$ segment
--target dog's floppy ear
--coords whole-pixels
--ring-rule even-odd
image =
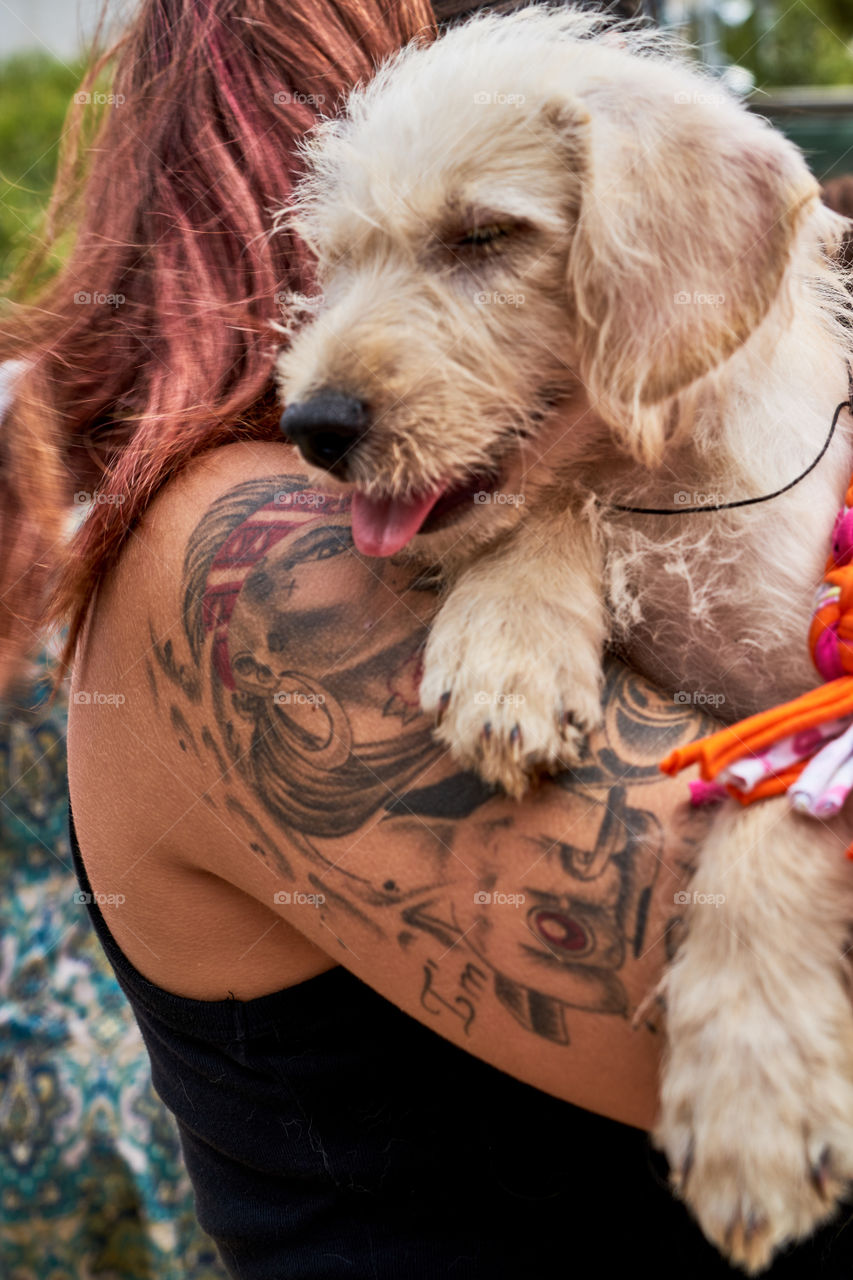
[[[580,96],[589,116],[584,157],[578,157],[583,175],[581,205],[568,260],[568,292],[574,320],[576,370],[588,389],[592,403],[635,456],[649,464],[660,459],[673,396],[726,360],[760,324],[780,289],[805,208],[819,198],[819,189],[798,150],[759,118],[745,111],[720,90],[688,78],[689,92],[668,91],[665,83],[649,78],[610,97],[603,91]],[[568,143],[577,148],[577,101],[562,103]]]

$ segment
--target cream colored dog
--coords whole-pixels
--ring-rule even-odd
[[[518,796],[534,770],[570,765],[600,714],[602,646],[615,635],[632,664],[683,697],[709,697],[732,720],[816,685],[805,641],[813,595],[853,463],[848,419],[818,467],[780,498],[735,510],[677,516],[616,513],[614,504],[667,508],[726,502],[783,488],[818,455],[847,386],[846,363],[853,353],[843,276],[831,260],[846,222],[826,210],[800,153],[655,32],[613,28],[570,8],[474,18],[430,47],[406,49],[351,98],[346,116],[322,125],[309,143],[311,172],[298,201],[294,224],[316,252],[323,295],[279,359],[287,431],[311,464],[353,491],[352,536],[365,555],[405,554],[441,566],[447,590],[426,650],[421,703],[440,718],[439,736],[461,762]],[[669,1045],[657,1138],[668,1154],[675,1182],[710,1238],[750,1272],[762,1269],[782,1242],[802,1237],[830,1213],[853,1170],[853,1018],[841,961],[853,908],[853,869],[843,856],[848,831],[793,815],[784,799],[751,806],[722,805],[690,888],[726,898],[725,910],[694,906],[687,939],[665,980]]]

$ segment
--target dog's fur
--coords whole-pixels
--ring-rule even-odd
[[[820,452],[836,405],[847,396],[846,362],[853,354],[844,275],[832,259],[847,224],[820,204],[818,188],[797,149],[740,105],[661,34],[568,9],[534,10],[476,18],[427,48],[408,48],[352,96],[345,117],[324,123],[308,144],[311,167],[293,221],[316,252],[323,295],[313,323],[294,328],[278,366],[285,400],[293,404],[331,386],[370,406],[371,427],[351,455],[350,482],[372,496],[416,494],[495,467],[512,502],[476,504],[452,527],[415,537],[406,554],[441,566],[447,590],[427,647],[421,695],[425,710],[444,712],[438,734],[462,762],[517,796],[534,768],[572,764],[600,714],[601,652],[614,636],[633,665],[681,695],[712,696],[719,714],[733,720],[817,684],[805,645],[810,609],[853,462],[847,417],[823,461],[805,480],[772,502],[725,512],[663,517],[614,513],[607,503],[667,507],[765,494],[787,484]],[[853,1022],[841,962],[853,900],[846,827],[799,818],[779,799],[748,808],[724,804],[702,853],[692,888],[727,897],[725,910],[694,906],[686,941],[665,980],[669,1044],[658,1132],[681,1190],[709,1237],[745,1268],[760,1270],[783,1241],[802,1237],[829,1213],[853,1167]],[[512,228],[487,250],[462,243],[467,229],[497,222]]]

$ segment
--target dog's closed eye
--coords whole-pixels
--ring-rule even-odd
[[[440,238],[442,245],[456,256],[463,256],[468,259],[479,259],[501,252],[517,241],[523,233],[530,230],[530,225],[526,220],[509,215],[497,215],[481,213],[471,213],[463,220],[456,220],[453,225],[446,227]]]
[[[485,247],[502,238],[505,239],[511,235],[515,229],[515,223],[493,223],[485,226],[474,226],[460,236],[455,243],[459,246]]]

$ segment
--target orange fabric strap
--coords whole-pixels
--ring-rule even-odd
[[[790,702],[762,712],[671,752],[659,765],[662,772],[673,775],[698,762],[702,778],[710,782],[730,764],[746,755],[758,752],[782,738],[830,720],[853,713],[853,676],[842,676],[813,690]],[[804,768],[807,761],[801,761],[777,775],[764,779],[747,794],[729,786],[729,793],[745,804],[765,796],[783,793]]]

